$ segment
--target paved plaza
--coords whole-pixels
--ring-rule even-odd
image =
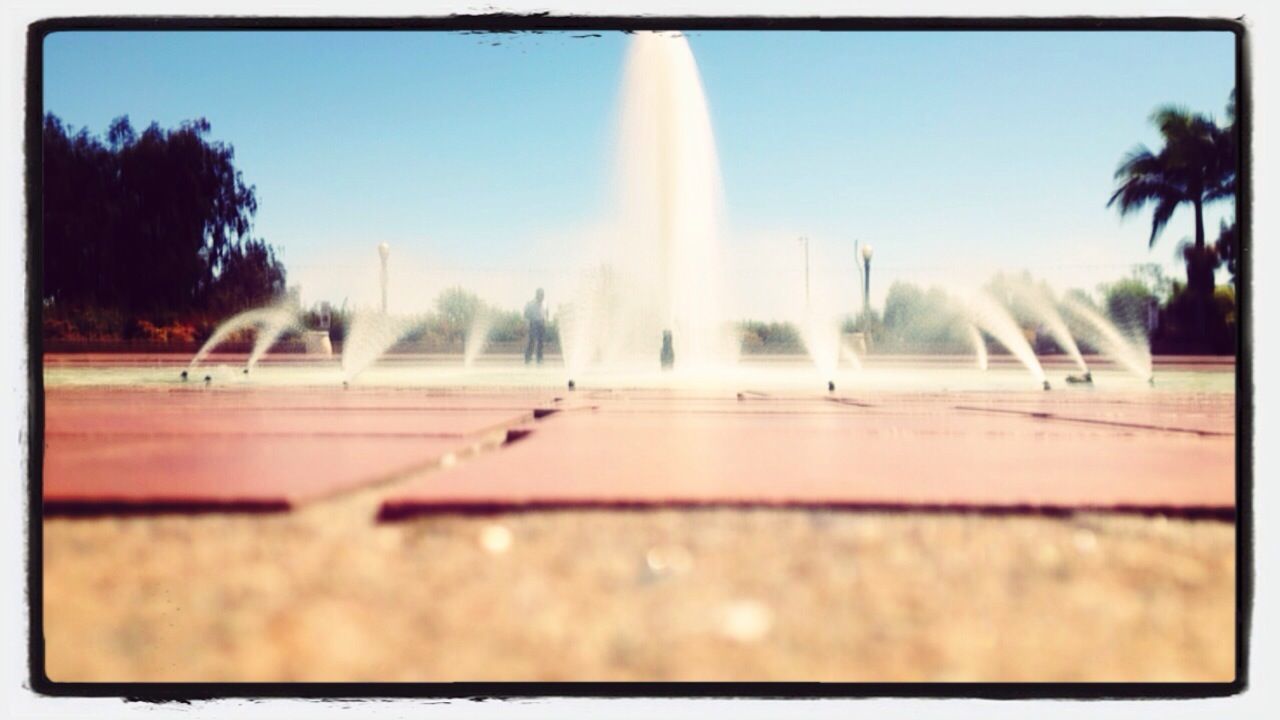
[[[918,362],[879,384],[846,370],[834,392],[809,387],[799,369],[663,388],[583,378],[571,392],[555,372],[492,365],[462,383],[444,364],[402,362],[345,390],[312,364],[271,359],[248,377],[212,362],[209,382],[176,380],[181,364],[162,357],[53,357],[46,361],[44,488],[45,620],[49,675],[56,680],[1042,680],[1229,680],[1234,669],[1235,403],[1232,365],[1186,363],[1158,368],[1155,389],[1100,368],[1095,389],[1029,390],[1019,368],[999,365],[979,378],[957,367]]]

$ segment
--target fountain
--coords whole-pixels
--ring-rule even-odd
[[[1068,376],[1068,382],[1092,383],[1092,376],[1075,340],[1052,299],[1046,290],[1038,288],[1029,282],[1018,282],[1013,285],[1014,296],[1030,313],[1039,318],[1050,335],[1060,348],[1068,354],[1082,374],[1078,376]]]
[[[573,390],[590,368],[637,371],[647,377],[661,368],[671,384],[702,382],[736,368],[741,341],[726,309],[721,183],[714,133],[699,71],[686,37],[678,33],[635,32],[627,51],[619,101],[613,218],[582,256],[588,262],[570,302],[556,315],[568,389]],[[1151,378],[1151,356],[1094,309],[1071,299],[1056,304],[1052,293],[1026,282],[1014,285],[1003,303],[984,291],[951,298],[955,307],[930,317],[934,327],[948,328],[948,342],[971,343],[977,368],[988,370],[987,335],[1008,349],[1044,389],[1050,388],[1043,367],[1011,310],[1033,314],[1083,374],[1066,378],[1068,382],[1092,382],[1092,375],[1061,309],[1084,326],[1106,352],[1135,374]],[[343,384],[349,384],[404,337],[428,323],[427,314],[392,315],[388,311],[388,243],[378,244],[380,306],[356,313],[346,335],[341,360]],[[834,392],[841,366],[862,369],[861,350],[852,347],[841,331],[841,305],[847,286],[828,297],[811,297],[807,243],[805,235],[805,302],[803,315],[794,315],[806,351],[829,392]],[[248,373],[283,333],[297,327],[298,308],[279,306],[242,312],[223,324],[193,358],[188,370],[194,369],[216,345],[241,328],[256,327],[255,345],[243,372]],[[466,329],[461,367],[471,369],[484,352],[497,315],[482,309]],[[863,310],[869,308],[870,245],[854,244]]]
[[[356,310],[344,339],[341,366],[344,387],[349,387],[350,383],[402,339],[415,330],[423,327],[429,321],[426,314],[392,315],[388,312],[388,261],[390,245],[382,241],[377,247],[380,261],[379,285],[380,289],[380,309],[376,311],[361,308]]]
[[[285,330],[296,326],[298,319],[298,307],[290,300],[281,304],[244,311],[233,316],[218,326],[210,337],[200,348],[181,374],[182,379],[186,380],[189,375],[210,352],[236,332],[252,328],[256,330],[255,343],[249,360],[244,370],[247,374],[257,361]],[[206,382],[211,382],[211,376],[206,376]]]
[[[281,335],[290,330],[297,330],[300,326],[300,317],[295,308],[293,312],[283,312],[266,320],[260,327],[255,338],[254,346],[244,369],[244,374],[249,374],[263,355],[274,345]]]
[[[980,330],[974,325],[971,322],[967,327],[968,334],[974,348],[977,368],[985,372],[989,366],[988,353],[985,340],[982,335]]]
[[[343,382],[346,386],[376,361],[398,342],[413,331],[424,326],[428,318],[424,315],[390,315],[378,311],[356,310],[344,340],[341,361]]]
[[[840,326],[838,318],[831,313],[808,310],[801,331],[801,335],[807,353],[821,376],[827,383],[829,390],[834,388],[833,378],[844,350],[844,346],[840,338]]]
[[[484,351],[489,341],[489,336],[494,324],[495,316],[491,311],[482,308],[476,312],[471,324],[466,333],[464,341],[464,356],[463,367],[470,370],[476,360]]]
[[[1110,357],[1139,378],[1153,383],[1153,367],[1149,348],[1145,342],[1139,343],[1131,341],[1111,322],[1100,313],[1079,300],[1065,296],[1061,305],[1074,317],[1084,324],[1090,339],[1098,345]]]
[[[577,296],[567,334],[566,359],[571,376],[588,364],[648,366],[677,363],[680,368],[722,367],[735,361],[738,349],[732,325],[724,311],[722,279],[721,192],[713,130],[697,66],[686,39],[678,33],[636,32],[628,50],[622,88],[616,164],[618,200],[613,228],[599,243],[601,275],[584,283]]]
[[[984,290],[971,294],[960,302],[974,323],[990,334],[1015,356],[1026,368],[1044,389],[1049,390],[1050,386],[1043,369],[1030,344],[1006,308],[993,299]]]
[[[845,360],[856,370],[861,370],[863,367],[862,362],[856,349],[849,343],[847,339],[842,338],[840,341],[840,357]]]

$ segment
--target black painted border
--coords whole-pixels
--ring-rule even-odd
[[[84,16],[41,20],[28,26],[25,125],[27,228],[28,391],[28,583],[30,687],[38,693],[58,696],[117,697],[156,702],[239,697],[367,698],[414,697],[497,699],[537,697],[749,697],[760,698],[877,697],[1061,698],[1080,699],[1198,698],[1239,694],[1248,688],[1248,656],[1253,600],[1252,451],[1253,447],[1252,306],[1250,295],[1252,274],[1251,89],[1247,30],[1242,20],[1174,17],[785,17],[554,16],[549,14],[488,14],[432,17],[276,17]],[[676,30],[693,31],[741,30],[886,31],[1119,31],[1232,32],[1236,39],[1237,112],[1240,131],[1239,195],[1235,214],[1243,232],[1237,278],[1238,336],[1237,359],[1237,618],[1235,680],[1223,683],[721,683],[259,683],[63,683],[46,676],[43,631],[43,587],[42,498],[44,401],[41,308],[43,269],[41,127],[43,108],[43,40],[54,32],[95,30],[281,30],[296,31],[341,30],[515,32]]]

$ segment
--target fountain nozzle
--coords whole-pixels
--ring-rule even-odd
[[[1150,378],[1149,376],[1148,382],[1149,386],[1154,387],[1155,385],[1155,379],[1153,374]]]
[[[349,389],[349,381],[345,379],[342,383],[342,387],[345,389]]]
[[[187,381],[189,375],[188,370],[183,370],[180,375],[180,376],[183,381]]]
[[[247,375],[250,373],[250,369],[247,367],[246,366],[243,370],[243,374]]]
[[[1048,380],[1044,380],[1043,383],[1043,389],[1048,392],[1051,388],[1050,384]]]
[[[833,380],[829,380],[828,385],[827,383],[827,388],[829,392],[834,392],[835,390],[835,384]]]
[[[206,385],[211,383],[212,381],[212,376],[210,375],[205,375],[204,377],[204,381]]]
[[[569,391],[573,391],[576,387],[576,383],[573,379],[569,379],[567,385]]]

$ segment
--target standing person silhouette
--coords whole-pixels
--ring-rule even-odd
[[[538,288],[534,299],[527,304],[524,311],[524,315],[528,325],[528,339],[524,357],[525,365],[529,364],[534,354],[536,342],[536,363],[541,364],[543,360],[543,350],[545,331],[547,320],[547,311],[544,304],[545,295],[542,288]]]

